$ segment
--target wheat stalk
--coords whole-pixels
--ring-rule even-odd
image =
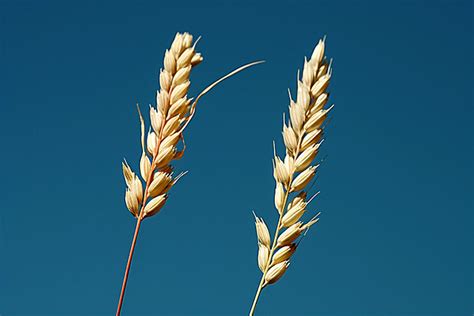
[[[169,191],[173,186],[185,173],[174,175],[171,162],[182,157],[186,148],[183,132],[193,117],[195,112],[197,103],[201,97],[222,81],[249,67],[262,62],[247,64],[235,70],[211,84],[198,95],[195,100],[188,98],[187,94],[190,83],[189,77],[192,69],[203,60],[201,54],[195,51],[196,40],[193,44],[193,37],[187,33],[177,33],[169,50],[166,50],[164,57],[164,68],[160,72],[159,80],[160,88],[156,96],[157,108],[150,105],[149,112],[151,127],[150,131],[145,136],[145,122],[137,105],[141,127],[141,144],[142,150],[139,169],[141,178],[133,171],[125,160],[122,164],[123,173],[126,183],[125,202],[127,207],[137,221],[124,276],[116,316],[120,314],[134,250],[142,220],[158,213],[167,201]]]
[[[275,198],[275,206],[279,214],[279,220],[272,240],[265,222],[254,214],[258,241],[258,265],[262,274],[249,315],[253,315],[260,295],[263,288],[278,281],[286,271],[289,265],[289,260],[296,250],[298,244],[297,239],[319,220],[319,212],[305,223],[301,219],[311,201],[317,194],[308,199],[305,190],[315,175],[318,165],[311,165],[317,154],[322,141],[323,130],[322,125],[332,107],[324,108],[329,96],[326,90],[331,77],[331,65],[324,56],[325,43],[323,39],[318,42],[309,60],[305,59],[301,81],[298,77],[297,99],[293,101],[290,93],[289,122],[283,116],[283,138],[286,150],[286,154],[283,160],[278,157],[275,150],[273,162],[274,176],[276,181]]]

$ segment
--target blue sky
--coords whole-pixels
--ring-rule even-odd
[[[124,156],[136,167],[140,152],[136,102],[145,107],[153,101],[163,54],[178,30],[203,36],[198,46],[205,59],[192,75],[191,94],[195,95],[210,82],[243,63],[259,59],[268,61],[223,83],[201,101],[197,115],[185,134],[189,150],[175,168],[190,171],[174,188],[166,206],[159,215],[143,222],[124,303],[123,315],[242,315],[248,312],[260,275],[256,263],[256,242],[252,213],[253,209],[273,227],[277,218],[273,207],[272,142],[275,138],[281,151],[281,116],[288,106],[287,88],[295,89],[297,70],[320,37],[327,35],[327,55],[334,58],[334,75],[330,89],[335,107],[321,154],[327,157],[320,169],[316,188],[322,192],[314,203],[315,211],[322,211],[321,220],[303,241],[286,275],[275,285],[264,290],[256,315],[468,315],[474,312],[473,274],[472,57],[472,1],[333,1],[213,2],[185,1],[162,3],[155,1],[0,1],[0,133],[2,177],[0,184],[0,315],[111,315],[115,310],[127,255],[135,223],[123,204],[124,185],[119,164]]]

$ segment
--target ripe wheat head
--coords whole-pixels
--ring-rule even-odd
[[[289,265],[291,256],[295,253],[298,246],[298,238],[319,220],[319,213],[315,214],[309,221],[303,221],[302,217],[307,211],[308,205],[318,193],[308,198],[307,189],[315,174],[319,165],[313,163],[322,142],[323,130],[322,126],[328,114],[333,107],[325,108],[329,95],[326,91],[331,77],[331,64],[324,56],[325,44],[324,40],[320,40],[314,50],[310,59],[305,59],[302,75],[298,80],[296,101],[292,100],[290,93],[289,120],[283,119],[283,139],[286,150],[284,159],[279,158],[275,151],[273,161],[273,173],[276,183],[274,201],[279,217],[273,240],[263,219],[255,216],[255,221],[258,243],[258,265],[262,273],[261,279],[249,315],[253,315],[261,292],[263,288],[278,281],[286,271]]]
[[[150,105],[149,112],[151,129],[145,137],[145,124],[142,116],[139,111],[141,126],[141,142],[142,150],[140,162],[140,174],[142,179],[134,172],[126,162],[121,163],[127,187],[125,194],[126,206],[135,217],[142,218],[153,216],[162,208],[168,197],[167,193],[180,177],[182,173],[173,178],[173,169],[170,164],[173,160],[181,158],[184,154],[185,146],[183,134],[184,129],[193,116],[194,109],[187,94],[190,83],[189,77],[192,69],[203,60],[202,56],[196,52],[193,43],[193,37],[187,33],[182,34],[178,33],[173,41],[170,49],[165,51],[164,62],[164,69],[161,70],[159,78],[160,84],[160,89],[157,93],[156,98],[157,108]],[[180,140],[183,145],[179,151],[177,147]],[[146,182],[144,190],[142,180]]]

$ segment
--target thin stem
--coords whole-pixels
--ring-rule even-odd
[[[254,314],[255,309],[258,302],[259,297],[262,289],[263,289],[264,277],[263,275],[261,279],[261,280],[257,289],[257,290],[252,306],[250,311],[249,316],[253,316]]]
[[[123,302],[124,295],[127,283],[130,268],[134,251],[135,246],[136,244],[139,231],[141,224],[141,218],[138,218],[131,246],[127,263],[123,281],[119,300],[116,315],[118,316],[120,315]]]

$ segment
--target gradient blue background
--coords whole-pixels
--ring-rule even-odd
[[[327,54],[335,59],[331,92],[335,108],[321,156],[327,155],[317,182],[322,193],[313,206],[323,212],[321,222],[312,230],[295,256],[291,268],[278,285],[264,290],[257,315],[470,315],[474,312],[473,275],[473,220],[472,1],[396,1],[220,2],[180,1],[169,2],[1,1],[0,6],[0,137],[1,151],[0,212],[0,315],[109,315],[114,314],[135,221],[124,207],[120,161],[125,156],[135,167],[140,150],[136,101],[144,107],[153,102],[162,56],[177,30],[204,36],[198,46],[206,61],[192,74],[192,95],[218,77],[249,60],[264,59],[268,61],[224,83],[203,99],[196,117],[186,133],[188,151],[176,168],[191,171],[174,189],[163,212],[143,224],[124,304],[123,315],[244,315],[248,310],[260,276],[256,263],[256,243],[251,209],[264,217],[273,228],[275,221],[271,159],[273,138],[280,144],[281,113],[287,109],[287,87],[294,89],[296,73],[320,36],[327,35]]]

